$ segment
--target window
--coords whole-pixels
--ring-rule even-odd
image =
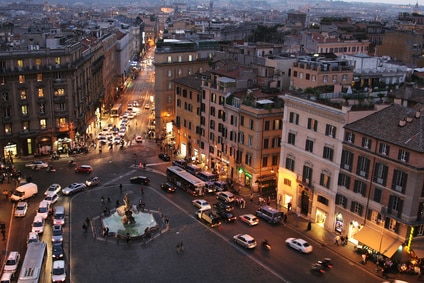
[[[262,158],[262,167],[267,167],[268,161],[268,156],[267,158],[266,156]]]
[[[6,124],[4,127],[4,131],[5,135],[11,135],[12,133],[12,128],[11,124]]]
[[[41,73],[39,73],[36,75],[36,79],[38,82],[42,81],[43,77],[43,74]]]
[[[20,90],[20,99],[22,100],[26,100],[27,98],[26,90]]]
[[[321,172],[320,179],[320,185],[328,189],[330,185],[330,179],[331,179],[329,175],[327,174],[329,173],[324,172],[322,174]]]
[[[294,124],[298,125],[299,121],[299,114],[292,112],[290,112],[289,117],[289,122]]]
[[[254,123],[253,119],[250,119],[249,122],[249,129],[254,130]]]
[[[272,166],[276,166],[280,163],[278,161],[279,159],[279,155],[273,155],[272,158]]]
[[[310,118],[308,118],[308,124],[307,128],[312,130],[317,131],[317,125],[318,121],[314,119]]]
[[[264,128],[265,131],[269,131],[270,129],[270,121],[265,121]]]
[[[209,146],[209,153],[214,154],[215,149],[214,148],[213,146]]]
[[[305,148],[306,151],[313,152],[313,146],[314,142],[311,140],[307,139],[306,141]]]
[[[287,157],[286,160],[285,168],[291,171],[294,171],[295,164],[295,160],[289,157]]]
[[[295,141],[296,135],[293,133],[288,133],[288,143],[292,145],[295,145]]]
[[[244,144],[244,133],[240,132],[242,133],[239,133],[239,142],[240,144]]]
[[[359,180],[355,180],[353,190],[355,193],[359,193],[363,196],[367,195],[366,194],[366,184],[363,182]]]
[[[342,153],[341,168],[345,169],[346,170],[350,171],[352,170],[353,158],[353,153],[345,150],[343,150]]]
[[[315,83],[316,79],[316,75],[312,75],[312,81],[314,81]]]
[[[409,175],[404,172],[397,169],[394,170],[392,185],[392,189],[402,193],[406,192],[405,191],[408,176]]]
[[[21,69],[24,67],[24,61],[22,59],[18,59],[17,62],[18,67]]]
[[[318,194],[317,201],[319,202],[327,206],[328,206],[329,200],[323,196],[319,195]]]
[[[47,128],[46,119],[40,119],[40,129],[46,129]]]
[[[245,163],[246,165],[251,166],[252,164],[252,155],[250,153],[246,153],[245,158]]]
[[[356,174],[364,178],[368,178],[368,174],[369,170],[370,161],[368,158],[361,156],[359,156],[358,161]]]
[[[387,175],[388,171],[388,166],[385,165],[377,162],[375,165],[374,172],[373,181],[381,185],[385,186],[386,184]]]
[[[210,109],[210,115],[215,117],[215,107],[211,106]]]
[[[172,77],[172,70],[168,70],[167,73],[167,77]]]
[[[23,75],[19,75],[18,78],[19,83],[25,83],[25,76]]]
[[[334,138],[336,137],[336,127],[329,124],[327,124],[326,127],[326,136],[328,136]]]
[[[273,130],[283,129],[282,128],[282,121],[278,119],[276,120],[274,120],[273,123]]]
[[[26,121],[22,122],[22,130],[25,132],[29,131],[29,121]]]
[[[182,75],[182,69],[178,69],[177,73],[180,78]]]
[[[354,143],[354,141],[355,135],[351,132],[346,132],[345,137],[345,141],[350,143]]]
[[[346,208],[347,206],[347,198],[342,195],[338,194],[336,196],[336,205],[342,206],[342,207]]]
[[[251,147],[253,146],[253,136],[252,135],[248,135],[248,146]]]
[[[215,130],[215,121],[214,120],[210,120],[210,129]]]
[[[382,202],[381,201],[382,194],[382,190],[381,189],[376,187],[375,189],[374,187],[373,201],[377,202],[378,203]]]
[[[323,158],[327,159],[331,161],[333,161],[333,156],[334,152],[333,148],[331,148],[327,146],[325,146],[323,150]]]
[[[303,166],[303,171],[302,182],[307,184],[310,185],[312,184],[312,177],[313,169],[310,167],[306,165]]]
[[[45,114],[45,104],[40,104],[39,107],[39,113],[41,114]]]
[[[350,189],[350,176],[347,175],[342,173],[339,173],[338,184],[340,186],[342,186],[346,188],[346,189]]]
[[[328,82],[328,75],[324,75],[323,77],[323,81],[324,83]]]
[[[346,81],[347,79],[347,74],[343,74],[342,77],[342,81]]]
[[[55,63],[56,65],[60,65],[61,63],[61,58],[59,57],[55,57],[54,61],[55,59]]]
[[[274,137],[272,140],[272,148],[276,148],[280,147],[281,143],[281,139],[278,135],[278,137]]]
[[[390,146],[386,144],[382,143],[380,143],[379,149],[379,153],[385,155],[389,155]]]
[[[287,186],[291,187],[291,180],[286,178],[284,178],[283,183],[286,187]]]
[[[65,95],[65,89],[63,88],[59,88],[54,90],[54,95],[57,96],[61,96]]]
[[[182,55],[178,55],[178,62],[182,62]]]
[[[398,153],[398,160],[405,162],[408,162],[409,160],[409,152],[408,152],[404,150],[400,149]]]
[[[172,63],[172,56],[167,56],[167,63]]]
[[[370,149],[371,147],[371,140],[369,138],[363,137],[362,140],[362,147],[366,149]]]
[[[216,103],[217,99],[217,97],[216,93],[211,93],[210,97],[210,101],[214,103]]]
[[[263,147],[264,149],[268,149],[269,147],[269,139],[267,138],[266,137],[263,141]]]
[[[44,89],[42,88],[38,88],[37,93],[39,98],[45,97],[44,96]]]
[[[358,214],[360,217],[361,215],[362,217],[363,207],[360,203],[353,201],[352,200],[351,207],[351,212]]]
[[[10,118],[11,116],[10,117],[11,113],[11,110],[9,106],[5,107],[3,109],[3,117],[6,118]]]
[[[25,116],[28,115],[28,106],[26,105],[22,105],[21,108],[21,114]]]
[[[393,195],[391,195],[389,200],[388,211],[390,213],[398,213],[399,216],[402,211],[403,203],[403,201],[400,197]]]
[[[188,55],[188,61],[193,61],[193,55],[189,54],[191,55]]]

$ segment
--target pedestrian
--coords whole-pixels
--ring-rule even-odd
[[[116,207],[117,209],[120,205],[119,200],[116,200]]]
[[[126,243],[129,244],[130,239],[130,235],[128,232],[126,235]]]
[[[180,254],[180,245],[181,244],[177,243],[176,248],[176,253],[179,254]]]
[[[104,204],[105,204],[105,201],[103,196],[101,196],[101,203]]]
[[[110,205],[111,201],[110,197],[107,198],[107,199],[107,200]]]
[[[87,227],[90,223],[90,221],[89,217],[86,217],[85,222],[87,225]]]
[[[311,221],[309,221],[307,226],[307,230],[310,231],[311,231],[311,223],[312,225]]]
[[[183,252],[184,252],[183,241],[181,241],[180,244],[180,251]]]
[[[292,205],[290,201],[287,205],[287,210],[290,211],[292,206]]]
[[[343,247],[344,244],[344,240],[345,241],[344,235],[341,235],[340,238],[340,243]]]
[[[335,245],[339,246],[340,237],[338,234],[335,238]]]
[[[144,194],[144,186],[141,186],[141,194]]]
[[[122,186],[123,188],[122,184],[119,185],[120,193],[122,193]]]
[[[3,240],[7,239],[6,238],[6,232],[4,228],[1,230],[2,237],[3,235]]]
[[[82,227],[85,233],[86,232],[87,232],[88,227],[87,226],[85,222],[82,226]]]
[[[271,204],[271,200],[270,196],[268,196],[267,203],[267,205],[270,205]]]
[[[284,218],[284,223],[287,223],[287,214],[284,214],[283,220]]]
[[[362,264],[366,264],[367,257],[366,253],[364,253],[361,255],[362,259]],[[383,276],[384,278],[384,273],[386,269],[386,265],[383,270]]]
[[[253,193],[251,193],[250,196],[250,200],[253,204]]]

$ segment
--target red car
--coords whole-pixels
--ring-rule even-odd
[[[75,170],[76,173],[86,173],[88,174],[92,172],[92,167],[89,165],[81,165],[75,168]]]

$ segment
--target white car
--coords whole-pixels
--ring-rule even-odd
[[[36,233],[38,234],[42,234],[44,231],[45,222],[43,218],[40,215],[36,215],[34,218],[32,225],[32,229],[31,231]]]
[[[139,103],[136,101],[135,100],[132,104],[133,107],[139,107]]]
[[[19,252],[15,251],[11,251],[8,256],[4,267],[3,272],[6,272],[14,274],[16,271],[19,264],[20,259],[20,255]]]
[[[41,201],[37,210],[37,215],[40,215],[44,220],[47,219],[48,216],[50,212],[50,204],[46,201],[42,200],[44,201]]]
[[[52,264],[52,282],[65,282],[66,280],[66,268],[65,261],[63,260],[54,260]]]
[[[86,186],[89,187],[95,186],[100,184],[100,180],[99,177],[93,177],[91,178],[85,182]]]
[[[241,221],[249,225],[249,226],[253,226],[258,224],[259,222],[259,220],[255,215],[251,214],[244,214],[239,216],[240,221]]]
[[[39,235],[37,233],[30,231],[32,232],[29,232],[27,241],[27,245],[33,242],[39,242]]]
[[[201,199],[197,199],[192,201],[192,204],[202,210],[211,209],[211,205],[205,200]]]
[[[309,243],[304,240],[300,238],[289,238],[285,241],[287,245],[288,246],[300,252],[305,253],[311,253],[313,249],[313,248]]]
[[[125,135],[125,131],[126,130],[122,129],[120,130],[118,135],[121,137],[124,137]]]
[[[50,205],[51,205],[57,202],[58,198],[59,198],[58,194],[49,194],[51,195],[46,195],[44,199],[44,201],[45,201]]]
[[[24,217],[26,214],[28,207],[28,203],[26,202],[18,202],[16,205],[14,213],[15,218],[16,217]]]
[[[233,236],[233,238],[234,242],[247,249],[251,249],[256,247],[257,243],[255,239],[251,236],[248,234],[237,234]]]
[[[235,195],[230,192],[227,191],[217,192],[216,197],[217,199],[223,201],[227,203],[231,203],[235,201]]]
[[[46,168],[49,166],[48,163],[44,162],[45,161],[37,160],[39,161],[35,161],[25,164],[25,168],[26,167],[33,169],[37,169]]]
[[[62,194],[66,195],[70,195],[81,191],[85,189],[86,187],[86,185],[82,183],[73,183],[67,187],[63,188],[62,190]]]
[[[61,189],[61,185],[60,185],[56,183],[55,183],[51,185],[50,185],[48,189],[45,191],[44,195],[48,195],[57,194],[59,193]]]

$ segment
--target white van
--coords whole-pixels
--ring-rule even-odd
[[[35,196],[38,192],[38,188],[36,184],[34,183],[27,183],[16,188],[11,197],[10,196],[11,201],[22,201],[31,197]]]
[[[56,206],[54,209],[53,224],[56,225],[64,225],[65,221],[65,208],[62,206]]]
[[[14,274],[9,272],[4,272],[1,277],[0,279],[0,283],[12,283],[12,278]]]

